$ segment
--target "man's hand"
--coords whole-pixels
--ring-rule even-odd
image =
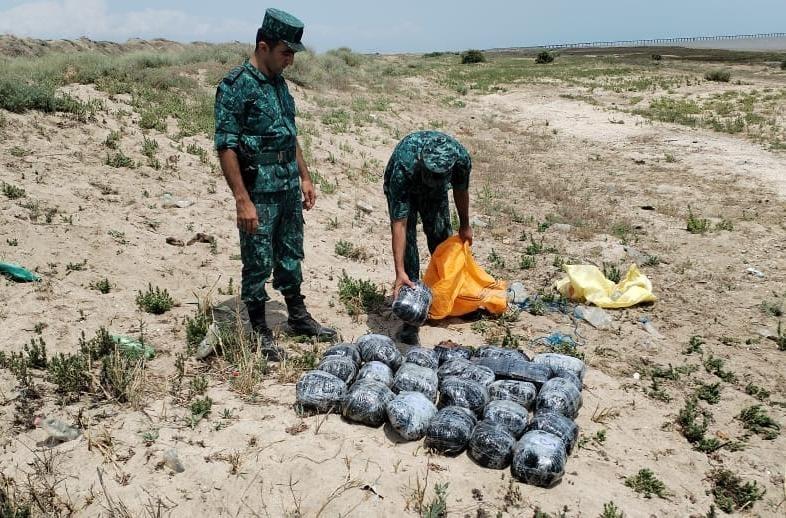
[[[473,242],[473,232],[471,226],[467,225],[468,226],[463,226],[459,228],[459,235],[463,242],[467,242],[471,246]]]
[[[250,199],[238,201],[236,204],[237,216],[237,225],[240,230],[246,233],[251,234],[255,233],[259,223],[256,207]]]
[[[301,188],[303,195],[303,207],[305,210],[309,210],[314,207],[316,200],[316,192],[312,182],[309,178],[308,180],[301,180]]]
[[[415,284],[413,283],[405,272],[399,272],[396,276],[394,283],[393,294],[393,298],[396,299],[401,288],[401,287],[405,285],[414,288]]]

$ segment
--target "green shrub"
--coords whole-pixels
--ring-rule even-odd
[[[682,435],[692,444],[698,444],[704,437],[709,425],[711,419],[710,414],[698,406],[696,397],[686,398],[685,406],[679,412],[677,419],[677,423],[680,427]]]
[[[690,206],[688,208],[689,212],[688,217],[686,223],[686,227],[689,232],[693,234],[702,234],[707,232],[711,227],[710,221],[708,219],[695,217]]]
[[[31,339],[30,344],[24,346],[24,352],[27,357],[27,363],[29,367],[36,369],[46,369],[48,364],[47,359],[47,354],[46,345],[43,339],[39,337],[37,343],[35,338]]]
[[[108,148],[118,150],[118,146],[121,135],[119,131],[110,131],[105,140],[104,145]]]
[[[90,374],[90,364],[89,359],[84,353],[79,353],[66,355],[61,353],[52,358],[49,362],[48,371],[48,380],[57,386],[55,391],[67,401],[74,401],[78,400],[81,394],[90,392],[92,384],[92,378]]]
[[[749,510],[756,501],[762,499],[765,493],[764,489],[758,487],[755,481],[742,483],[742,479],[730,471],[725,469],[717,469],[708,475],[713,485],[712,493],[716,504],[723,512],[730,513],[735,511],[744,509]]]
[[[667,490],[665,484],[657,478],[651,470],[645,468],[640,470],[636,475],[625,478],[625,485],[633,489],[637,492],[642,494],[646,498],[650,498],[653,494],[664,499],[667,495]]]
[[[709,81],[720,82],[729,82],[731,78],[731,71],[718,69],[710,71],[705,74],[705,79]]]
[[[766,440],[773,440],[779,435],[780,429],[780,425],[770,417],[762,406],[757,404],[746,408],[741,411],[736,418],[742,422],[744,428],[752,432],[760,435]]]
[[[158,142],[154,139],[145,137],[144,135],[143,139],[142,150],[142,154],[150,159],[155,158],[156,153],[159,148]]]
[[[190,427],[193,428],[207,415],[211,412],[213,401],[208,395],[203,398],[192,401],[190,408],[191,414],[188,419]]]
[[[345,306],[349,315],[355,317],[363,313],[376,312],[384,305],[384,289],[376,285],[372,281],[352,278],[347,275],[346,271],[342,271],[342,275],[339,279],[338,284],[339,299]]]
[[[786,60],[783,60],[781,63],[780,67],[782,70],[786,70]]]
[[[363,56],[359,54],[353,52],[350,48],[346,47],[340,47],[340,48],[329,50],[325,53],[329,56],[332,56],[337,58],[344,62],[347,65],[351,67],[357,67],[363,63]]]
[[[461,54],[461,64],[470,64],[486,62],[486,58],[482,51],[475,49],[471,49],[466,51]]]
[[[548,64],[554,62],[555,58],[551,52],[545,50],[538,53],[535,59],[535,64]]]
[[[536,267],[536,258],[531,255],[522,255],[520,259],[519,265],[520,269],[530,269]]]
[[[346,133],[351,125],[351,116],[348,111],[341,109],[333,110],[323,115],[321,119],[322,123],[331,128],[335,133]]]
[[[187,317],[185,322],[186,326],[186,341],[188,346],[193,347],[197,346],[204,338],[207,334],[210,323],[210,319],[201,309],[192,317]]]
[[[3,181],[0,184],[0,190],[2,190],[3,195],[12,200],[24,197],[26,196],[26,192],[24,188],[18,187],[7,183]]]
[[[108,166],[116,168],[126,167],[129,168],[134,168],[135,164],[134,160],[127,156],[121,151],[117,151],[115,154],[111,155],[107,154],[105,162]]]
[[[104,278],[97,281],[92,282],[89,286],[90,288],[100,292],[100,293],[105,294],[109,293],[111,290],[111,284],[108,278]]]
[[[652,54],[651,57],[652,60],[657,62],[662,61],[663,58],[662,55],[658,54]]]
[[[78,342],[80,352],[88,357],[91,361],[99,359],[109,354],[114,350],[116,344],[109,333],[106,328],[102,327],[96,332],[96,335],[88,341],[85,337],[84,331],[82,332]]]
[[[344,240],[340,240],[336,242],[334,250],[336,255],[357,261],[364,261],[368,258],[368,254],[363,246],[357,246],[350,242]]]
[[[141,310],[148,313],[159,315],[168,311],[174,306],[174,301],[166,289],[161,289],[157,287],[153,288],[150,283],[146,292],[139,291],[136,299],[136,303]]]
[[[162,118],[160,112],[150,109],[142,112],[140,116],[139,123],[140,128],[145,129],[154,129],[161,132],[167,131],[165,122]]]

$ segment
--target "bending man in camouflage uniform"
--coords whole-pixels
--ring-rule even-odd
[[[252,327],[259,338],[263,352],[271,359],[278,359],[284,352],[275,345],[273,334],[265,320],[265,303],[269,298],[264,287],[272,271],[274,287],[284,295],[289,315],[288,323],[294,333],[330,339],[336,335],[335,331],[316,322],[306,310],[300,288],[302,283],[301,264],[303,257],[303,208],[310,210],[315,204],[316,194],[297,139],[294,101],[281,74],[284,69],[293,63],[295,52],[305,49],[301,42],[303,24],[297,18],[280,10],[268,9],[258,32],[253,56],[242,65],[230,71],[218,86],[215,105],[215,143],[224,175],[235,198],[243,267],[241,297],[247,307]]]
[[[419,214],[426,236],[429,250],[432,254],[437,246],[452,235],[451,220],[447,191],[452,187],[454,200],[459,218],[459,234],[463,240],[472,243],[472,230],[469,223],[469,198],[468,191],[471,160],[467,150],[453,137],[437,131],[418,131],[410,134],[400,141],[396,147],[386,167],[384,177],[384,187],[391,223],[392,243],[395,271],[394,298],[403,285],[413,286],[413,282],[419,279],[420,264],[416,234]],[[397,337],[401,342],[412,345],[419,344],[417,327],[404,323]]]

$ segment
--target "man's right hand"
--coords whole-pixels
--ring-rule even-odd
[[[405,272],[397,273],[396,278],[394,282],[393,297],[395,300],[398,296],[399,290],[405,285],[414,288],[415,284],[413,283]]]
[[[256,207],[250,199],[242,200],[236,202],[237,218],[237,227],[243,232],[250,234],[255,233],[259,223]]]

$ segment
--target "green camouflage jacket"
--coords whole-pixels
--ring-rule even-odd
[[[278,192],[299,186],[299,172],[295,157],[297,129],[295,123],[295,103],[282,76],[268,78],[247,60],[244,64],[231,70],[218,85],[215,103],[215,146],[217,150],[234,149],[238,156],[246,188],[251,192]]]
[[[412,198],[418,199],[421,210],[429,210],[432,205],[427,201],[441,199],[450,188],[460,191],[468,190],[470,173],[472,168],[471,159],[466,149],[452,137],[441,132],[433,131],[418,131],[405,136],[395,148],[387,164],[384,175],[384,191],[387,198],[390,220],[397,220],[408,217]],[[442,143],[436,149],[447,147],[458,157],[443,185],[439,187],[431,187],[424,184],[421,175],[423,164],[423,148],[434,144],[435,140]]]

